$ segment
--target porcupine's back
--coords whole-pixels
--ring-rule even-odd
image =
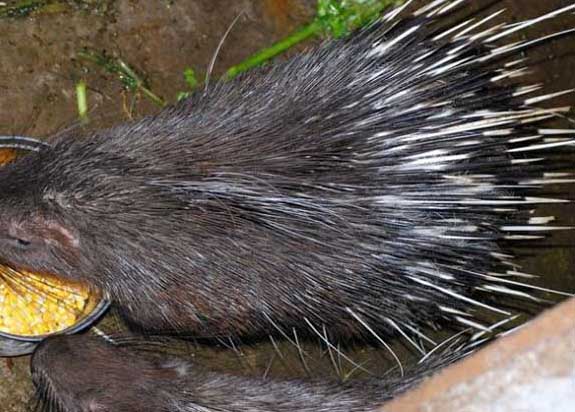
[[[545,140],[553,131],[539,129],[533,122],[553,116],[562,109],[537,109],[536,86],[502,86],[524,72],[515,49],[498,48],[518,26],[494,26],[489,19],[445,27],[443,9],[454,3],[446,1],[397,23],[392,12],[372,27],[346,40],[334,41],[289,61],[227,83],[221,83],[156,116],[77,140],[62,139],[46,157],[45,170],[49,187],[60,193],[85,236],[83,252],[92,266],[85,274],[106,290],[132,320],[148,329],[175,327],[190,333],[255,335],[296,328],[327,337],[324,328],[335,334],[362,335],[377,339],[393,332],[414,337],[425,323],[445,321],[451,327],[481,324],[477,310],[487,310],[506,317],[508,313],[489,302],[494,294],[522,296],[506,276],[514,269],[500,245],[502,240],[547,229],[548,218],[533,218],[527,211],[537,204],[555,201],[535,196],[547,179],[565,180],[559,175],[543,176],[533,151],[564,143]]]

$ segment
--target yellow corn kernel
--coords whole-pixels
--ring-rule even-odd
[[[3,165],[12,161],[16,156],[17,155],[15,150],[11,149],[2,148],[1,150],[0,148],[0,165]]]
[[[7,267],[0,267],[0,332],[23,336],[35,336],[58,332],[75,324],[86,314],[93,310],[94,303],[90,298],[90,292],[88,288],[78,284],[66,283],[52,276],[36,274],[24,271],[16,271]]]

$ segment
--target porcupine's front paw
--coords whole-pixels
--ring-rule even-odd
[[[86,335],[59,336],[48,339],[40,345],[33,355],[31,365],[32,375],[40,403],[47,406],[49,411],[55,410],[63,412],[134,412],[171,410],[169,406],[173,401],[173,385],[176,385],[181,376],[186,374],[190,365],[182,360],[175,360],[168,356],[144,354],[114,345],[99,337]]]

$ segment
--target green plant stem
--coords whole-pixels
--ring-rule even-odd
[[[85,123],[89,121],[88,117],[87,94],[86,83],[84,80],[80,80],[76,85],[77,108],[79,117],[81,121]]]
[[[150,100],[156,105],[159,107],[163,107],[167,105],[167,104],[163,99],[156,95],[149,89],[143,85],[139,85],[139,90]]]
[[[347,9],[338,15],[317,15],[315,19],[309,24],[297,30],[293,33],[269,47],[262,50],[249,57],[240,63],[229,68],[224,75],[224,79],[229,79],[233,78],[239,74],[264,63],[284,52],[295,45],[321,33],[330,33],[336,37],[339,37],[360,26],[367,23],[381,13],[381,11],[393,4],[400,4],[405,0],[381,0],[374,3]]]
[[[143,81],[140,78],[124,61],[118,60],[118,65],[120,66],[120,70],[136,82],[136,88],[142,92],[145,96],[155,104],[160,107],[165,107],[166,103],[162,98],[154,94],[150,89],[145,86]]]
[[[147,98],[159,107],[163,107],[167,104],[162,98],[156,95],[148,88],[144,85],[144,81],[139,77],[132,68],[120,59],[113,60],[103,55],[90,50],[83,50],[78,53],[78,57],[84,59],[104,68],[108,72],[119,76],[120,79],[129,90],[142,92]]]
[[[230,67],[226,72],[224,76],[225,78],[230,79],[241,73],[261,64],[282,53],[297,44],[315,35],[322,30],[323,26],[319,21],[316,20],[269,47],[258,52],[246,59],[237,65]]]

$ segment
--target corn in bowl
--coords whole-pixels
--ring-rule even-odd
[[[83,284],[65,282],[53,276],[12,269],[6,266],[0,266],[0,332],[5,334],[28,337],[42,336],[63,331],[75,325],[94,310],[99,300],[97,294]]]

